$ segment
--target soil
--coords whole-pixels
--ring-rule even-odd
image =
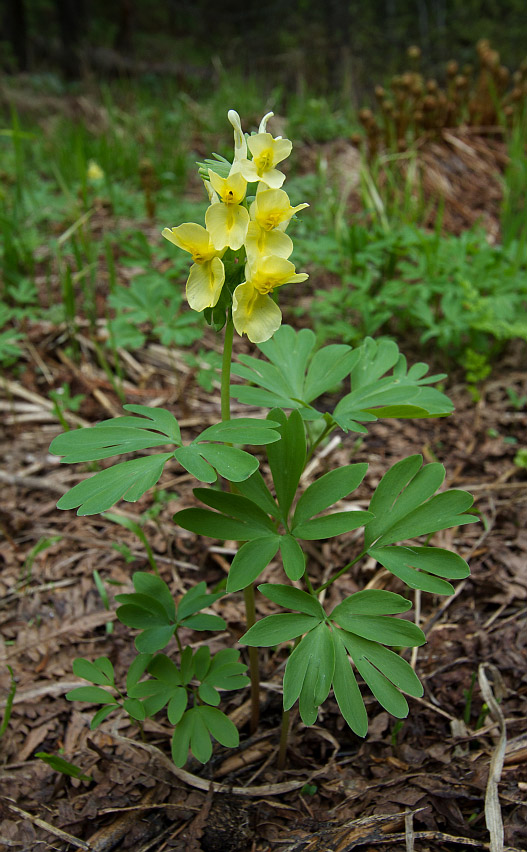
[[[87,425],[120,413],[121,402],[97,359],[87,331],[78,334],[79,362],[67,355],[67,330],[40,323],[29,326],[23,368],[4,377],[0,393],[1,429],[0,592],[0,707],[5,709],[12,671],[17,685],[11,715],[0,742],[0,849],[43,850],[174,850],[196,852],[346,852],[353,849],[426,852],[489,847],[488,821],[503,822],[505,849],[527,849],[527,470],[514,463],[517,450],[525,446],[527,378],[525,347],[504,353],[475,403],[454,373],[446,390],[457,405],[452,417],[428,421],[380,421],[371,425],[364,441],[348,434],[316,457],[306,482],[350,460],[369,463],[369,471],[356,499],[366,503],[381,475],[396,461],[417,451],[427,460],[446,464],[446,486],[471,491],[481,522],[435,535],[434,544],[453,549],[470,562],[471,577],[458,583],[454,597],[416,596],[419,620],[428,640],[412,660],[426,690],[422,699],[410,699],[409,718],[398,724],[371,696],[366,698],[370,727],[364,741],[347,729],[332,697],[323,705],[316,725],[307,729],[293,711],[286,770],[275,769],[280,727],[283,651],[262,651],[262,724],[251,736],[247,692],[225,693],[222,706],[242,732],[239,751],[215,747],[212,761],[205,767],[191,760],[181,772],[169,760],[171,727],[163,715],[145,724],[146,745],[124,715],[90,732],[90,706],[66,701],[65,694],[78,683],[71,670],[74,657],[109,656],[121,677],[134,654],[128,630],[114,618],[113,594],[130,590],[133,571],[150,569],[140,542],[126,529],[101,516],[83,517],[56,509],[56,500],[83,475],[77,466],[62,466],[47,448],[62,429],[48,399],[49,390],[68,382],[72,393],[85,395],[78,414],[65,413],[70,425]],[[173,512],[193,503],[193,480],[175,464],[166,468],[159,486],[168,493],[144,528],[162,575],[177,597],[200,579],[212,587],[225,576],[235,545],[201,538],[174,527]],[[202,391],[180,353],[152,344],[139,353],[120,355],[125,401],[167,407],[188,431],[219,420],[219,390]],[[408,593],[394,578],[368,561],[349,572],[328,594],[329,602],[366,586]],[[348,560],[356,542],[351,534],[310,547],[308,571],[318,581]],[[212,650],[237,641],[245,627],[242,595],[233,595],[214,606],[227,621],[226,635],[211,639],[194,633],[192,643],[210,642]],[[38,751],[60,756],[82,768],[88,781],[61,775],[35,756]],[[135,504],[120,503],[117,512],[136,521],[155,502],[151,492]],[[107,610],[92,577],[97,569],[110,597]],[[264,578],[280,579],[279,565],[271,563]],[[268,614],[266,600],[258,598],[258,615]],[[200,345],[218,345],[208,333]],[[405,352],[413,360],[411,341]]]

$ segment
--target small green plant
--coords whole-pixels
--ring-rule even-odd
[[[67,761],[59,755],[55,755],[44,752],[36,752],[35,756],[56,771],[64,775],[88,782],[92,781],[91,776],[85,774],[81,768],[74,764]]]
[[[74,673],[92,684],[72,690],[66,697],[102,705],[91,721],[94,728],[115,711],[125,712],[141,727],[145,719],[164,709],[173,728],[172,756],[178,767],[185,764],[189,751],[204,764],[212,755],[211,737],[228,748],[238,745],[238,732],[220,708],[221,690],[242,688],[249,682],[237,648],[223,648],[212,656],[208,647],[184,645],[188,630],[224,630],[225,620],[207,610],[224,595],[244,593],[247,629],[239,642],[248,649],[253,732],[259,724],[259,648],[289,647],[283,682],[283,714],[279,767],[285,763],[290,710],[297,703],[304,724],[313,725],[331,690],[346,722],[357,736],[366,736],[368,721],[358,675],[383,707],[398,719],[410,712],[405,695],[421,696],[423,686],[400,650],[421,645],[427,640],[419,627],[405,616],[413,604],[403,595],[382,589],[365,589],[341,598],[330,610],[322,604],[320,594],[361,561],[372,558],[407,587],[435,594],[453,594],[451,581],[468,576],[468,565],[459,555],[431,544],[433,533],[474,522],[471,494],[458,490],[441,491],[446,471],[440,463],[424,464],[420,454],[401,460],[384,473],[365,510],[344,510],[339,503],[362,487],[369,465],[357,462],[328,471],[305,488],[302,477],[314,451],[335,431],[367,435],[368,425],[380,418],[424,418],[450,415],[453,403],[435,386],[444,375],[429,376],[426,363],[409,365],[394,342],[367,337],[354,348],[345,343],[317,347],[314,332],[281,325],[282,315],[273,295],[284,284],[301,284],[306,278],[289,259],[294,246],[285,229],[306,204],[292,205],[282,186],[286,177],[277,167],[291,153],[291,141],[267,133],[268,114],[255,134],[245,136],[237,112],[227,114],[234,129],[234,160],[217,155],[199,166],[210,201],[203,226],[192,221],[163,231],[163,236],[193,257],[186,287],[187,302],[218,332],[225,329],[221,373],[221,420],[188,441],[170,410],[125,404],[127,414],[89,428],[67,432],[55,438],[50,448],[66,462],[88,462],[143,450],[157,451],[116,463],[74,486],[58,503],[60,509],[78,508],[80,516],[106,511],[121,498],[134,503],[159,481],[164,468],[178,464],[204,485],[193,490],[201,506],[177,511],[176,524],[201,536],[239,542],[224,588],[208,593],[204,581],[189,589],[176,604],[169,586],[156,574],[134,573],[134,593],[117,595],[117,620],[134,631],[137,654],[122,689],[108,658],[74,661]],[[334,566],[322,582],[308,560],[307,543],[352,533],[357,543],[349,561]],[[259,591],[278,611],[256,621],[254,584],[277,557],[283,569],[282,583],[260,582]],[[244,383],[230,386],[234,330],[258,346],[261,356],[241,355],[232,369]],[[268,409],[267,417],[231,417],[230,396],[242,404]],[[271,474],[266,481],[259,470],[260,457],[246,447],[263,447]]]
[[[13,704],[17,689],[17,683],[11,666],[7,665],[10,678],[10,685],[8,694],[6,700],[2,722],[0,726],[0,738],[3,736],[8,727],[11,716]]]
[[[518,467],[523,469],[527,469],[527,448],[520,448],[516,454],[514,460],[514,464]]]
[[[53,410],[57,418],[60,422],[63,428],[68,431],[70,427],[68,422],[65,416],[65,412],[70,411],[75,413],[79,411],[81,405],[86,395],[81,394],[71,395],[69,384],[66,382],[60,388],[49,392],[49,396],[53,403]]]

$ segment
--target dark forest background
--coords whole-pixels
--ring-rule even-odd
[[[312,0],[268,0],[256,4],[240,0],[160,0],[3,0],[1,53],[3,70],[8,73],[59,70],[66,79],[74,80],[87,75],[116,76],[169,75],[199,87],[218,71],[236,71],[260,77],[266,86],[286,85],[300,95],[307,91],[320,95],[336,94],[358,104],[381,78],[401,71],[407,62],[406,49],[412,44],[422,48],[421,68],[427,75],[441,74],[446,61],[453,56],[461,63],[474,61],[474,44],[481,38],[489,38],[505,64],[516,68],[527,52],[527,0],[347,0],[327,0],[323,3]]]

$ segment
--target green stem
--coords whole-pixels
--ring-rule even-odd
[[[226,324],[225,331],[221,380],[221,412],[222,422],[230,420],[230,379],[234,329],[231,311]],[[259,720],[259,700],[260,682],[258,652],[256,647],[249,647],[249,671],[251,683],[251,732],[255,733],[258,728]],[[256,622],[254,587],[250,584],[244,591],[246,615],[247,630]]]
[[[317,589],[315,590],[315,594],[318,595],[327,588],[355,564],[366,555],[368,549],[365,549],[354,559],[348,563],[341,569],[329,580]]]
[[[221,417],[223,422],[230,420],[230,378],[234,328],[232,316],[229,312],[229,316],[225,328],[224,346],[222,363],[221,384]]]
[[[249,659],[249,670],[251,685],[251,721],[250,728],[252,734],[257,731],[259,723],[259,701],[260,683],[259,668],[258,649],[250,645],[248,649]],[[244,595],[246,614],[246,624],[248,630],[256,622],[254,586],[251,584],[244,589]]]

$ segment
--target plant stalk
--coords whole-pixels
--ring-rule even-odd
[[[221,414],[222,422],[230,420],[230,382],[234,327],[231,312],[229,315],[225,329],[221,379]],[[251,733],[255,733],[258,729],[259,719],[259,700],[260,682],[258,652],[256,647],[249,647],[249,672],[251,684]],[[256,621],[254,588],[251,583],[244,591],[244,595],[246,615],[246,626],[248,630]]]

